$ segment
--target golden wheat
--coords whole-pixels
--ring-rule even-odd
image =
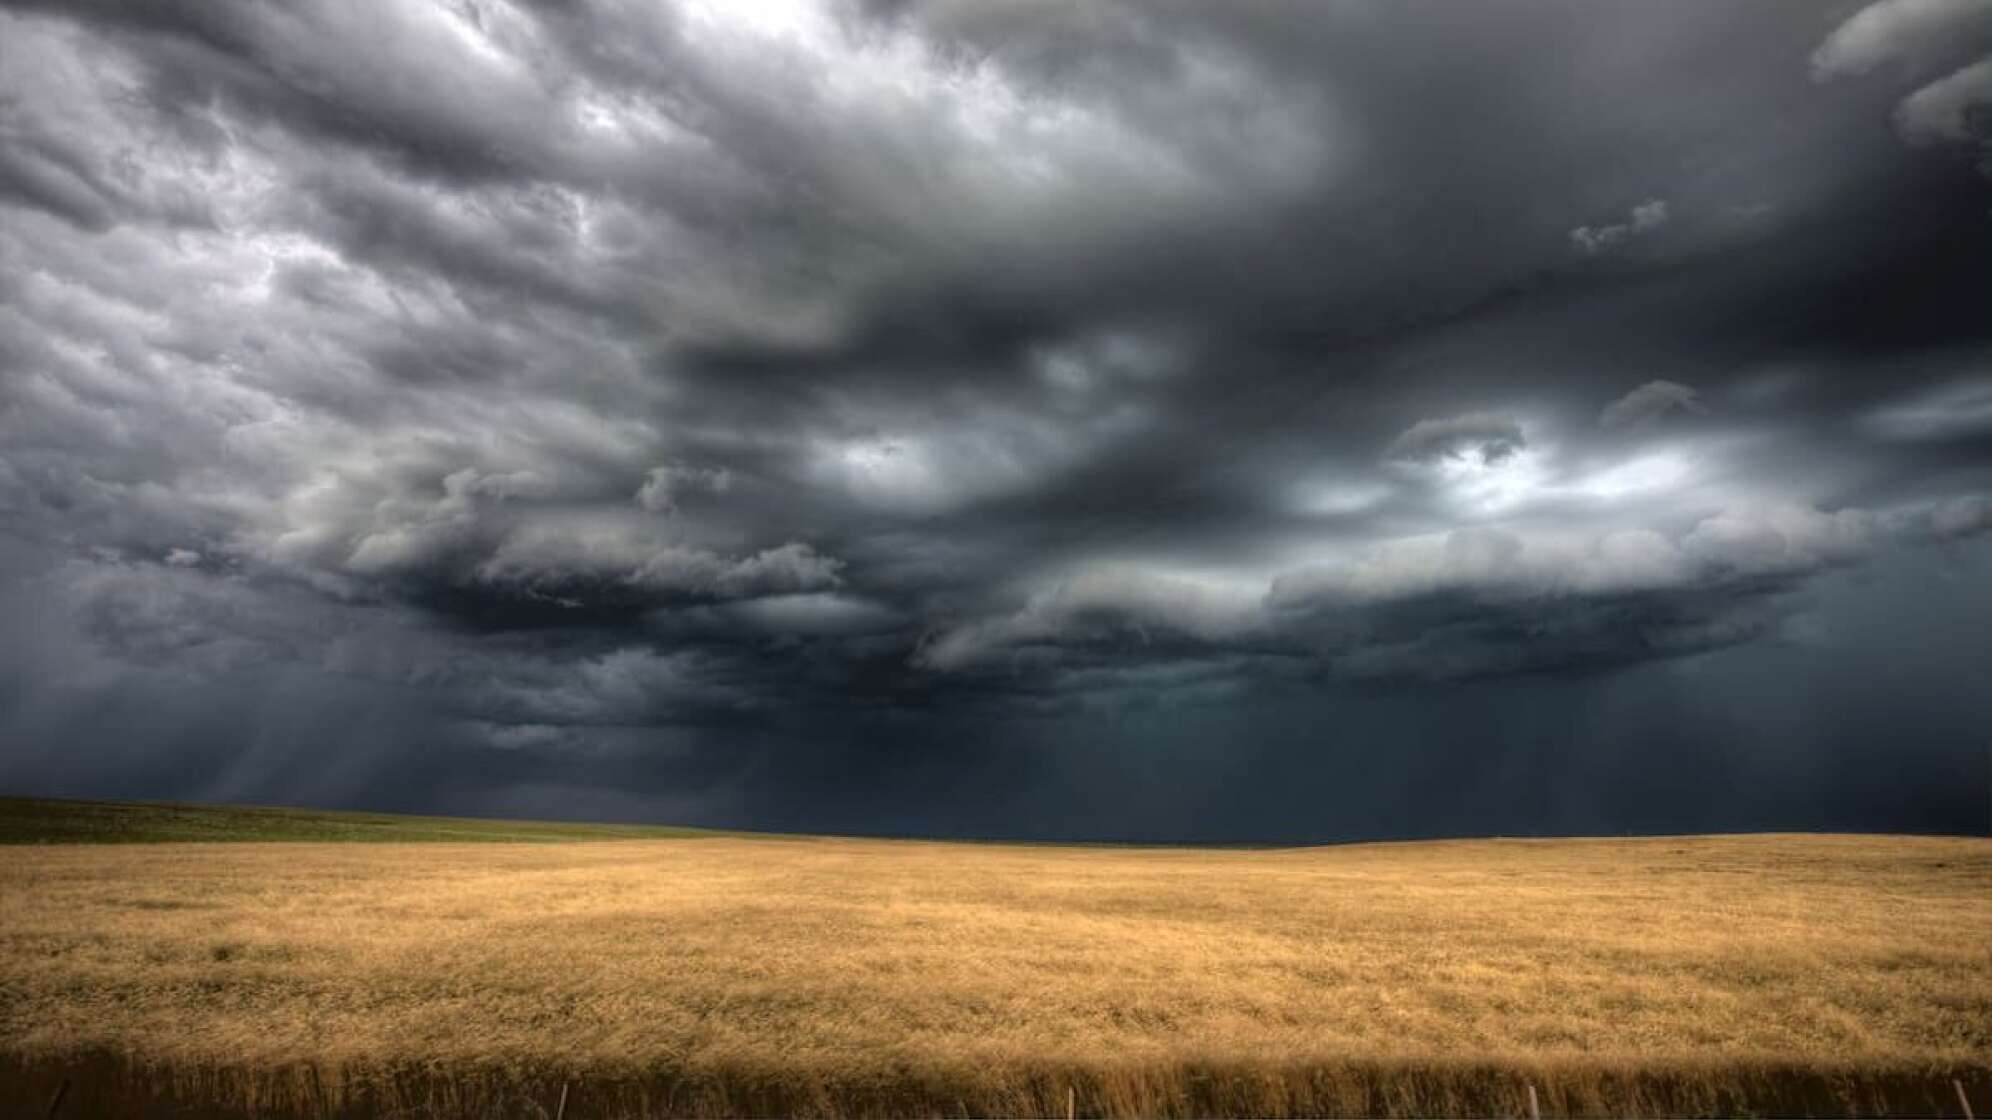
[[[1521,1076],[1538,1082],[1561,1107],[1619,1110],[1738,1107],[1725,1077],[1854,1085],[1864,1076],[1976,1084],[1992,1055],[1992,842],[1971,839],[1755,836],[1684,839],[1443,842],[1264,851],[1057,848],[847,840],[721,838],[538,846],[273,844],[15,847],[0,859],[0,1049],[15,1072],[87,1062],[224,1086],[238,1103],[338,1112],[399,1076],[496,1078],[534,1095],[571,1076],[626,1111],[876,1113],[1498,1111]],[[1673,1085],[1641,1104],[1642,1077]],[[449,1098],[470,1112],[500,1096]]]

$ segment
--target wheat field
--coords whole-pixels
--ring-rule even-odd
[[[688,1114],[928,1115],[1515,1114],[1534,1084],[1546,1113],[1959,1113],[1952,1078],[1992,1113],[1992,842],[1983,839],[1817,836],[1402,843],[1273,850],[1081,848],[717,836],[547,844],[49,844],[0,850],[0,1085],[33,1102],[62,1085],[75,1115],[552,1115],[565,1085],[568,1117]]]

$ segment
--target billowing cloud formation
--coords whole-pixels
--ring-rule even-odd
[[[1813,54],[1814,77],[1820,80],[1864,75],[1891,64],[1923,83],[1901,101],[1894,115],[1899,132],[1911,143],[1957,143],[1978,145],[1982,152],[1992,151],[1992,128],[1985,123],[1992,114],[1992,3],[1987,0],[1880,0],[1857,12],[1830,35]],[[1974,54],[1983,55],[1932,81],[1931,76]]]
[[[1959,48],[1961,39],[1968,50],[1972,36],[1992,36],[1992,4],[1984,0],[1878,0],[1857,11],[1829,35],[1811,56],[1815,78],[1827,78],[1864,75],[1888,63],[1925,64],[1931,57]]]
[[[1088,570],[1030,599],[1019,612],[944,633],[921,650],[921,665],[943,671],[998,666],[1018,675],[1115,659],[1191,660],[1252,655],[1274,657],[1341,675],[1447,677],[1600,664],[1696,652],[1749,640],[1770,631],[1792,608],[1789,596],[1811,576],[1865,561],[1883,547],[1917,547],[1983,532],[1988,499],[1972,497],[1878,513],[1847,508],[1830,514],[1797,505],[1746,505],[1698,519],[1677,532],[1635,528],[1576,535],[1479,526],[1389,541],[1338,561],[1280,572],[1258,587],[1127,567]]]
[[[1897,111],[1898,124],[1906,137],[1917,142],[1949,141],[1962,142],[1992,140],[1992,128],[1983,123],[1988,113],[1992,113],[1992,57],[1988,57],[1918,90],[1905,99]]]
[[[1241,727],[1267,704],[1343,702],[1356,690],[1545,675],[1569,682],[1781,653],[1821,598],[1848,605],[1919,565],[1981,569],[1992,471],[1980,398],[1992,345],[1980,299],[1992,254],[1984,181],[1950,154],[1980,141],[1983,0],[1885,0],[1823,32],[1812,4],[1471,8],[1090,3],[1062,11],[806,0],[771,5],[435,3],[76,3],[0,6],[0,595],[24,620],[0,648],[0,741],[28,745],[93,737],[158,792],[273,795],[305,758],[343,759],[323,779],[353,793],[474,772],[605,800],[771,779],[823,741],[1006,745],[1064,720],[1183,703]],[[26,746],[0,757],[28,785],[73,763]]]

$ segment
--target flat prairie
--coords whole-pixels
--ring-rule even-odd
[[[0,1096],[39,1108],[65,1085],[64,1115],[554,1115],[647,1115],[1062,1115],[1523,1114],[1533,1085],[1545,1115],[1658,1113],[1961,1114],[1957,1088],[1992,1112],[1992,840],[1753,834],[1734,837],[1423,842],[1264,850],[1055,847],[731,836],[561,843],[269,843],[51,844],[0,848]]]

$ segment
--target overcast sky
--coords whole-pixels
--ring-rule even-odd
[[[50,0],[0,11],[0,792],[236,800],[934,835],[1277,841],[1436,834],[1812,828],[1986,831],[1992,778],[1992,2],[956,3]]]

